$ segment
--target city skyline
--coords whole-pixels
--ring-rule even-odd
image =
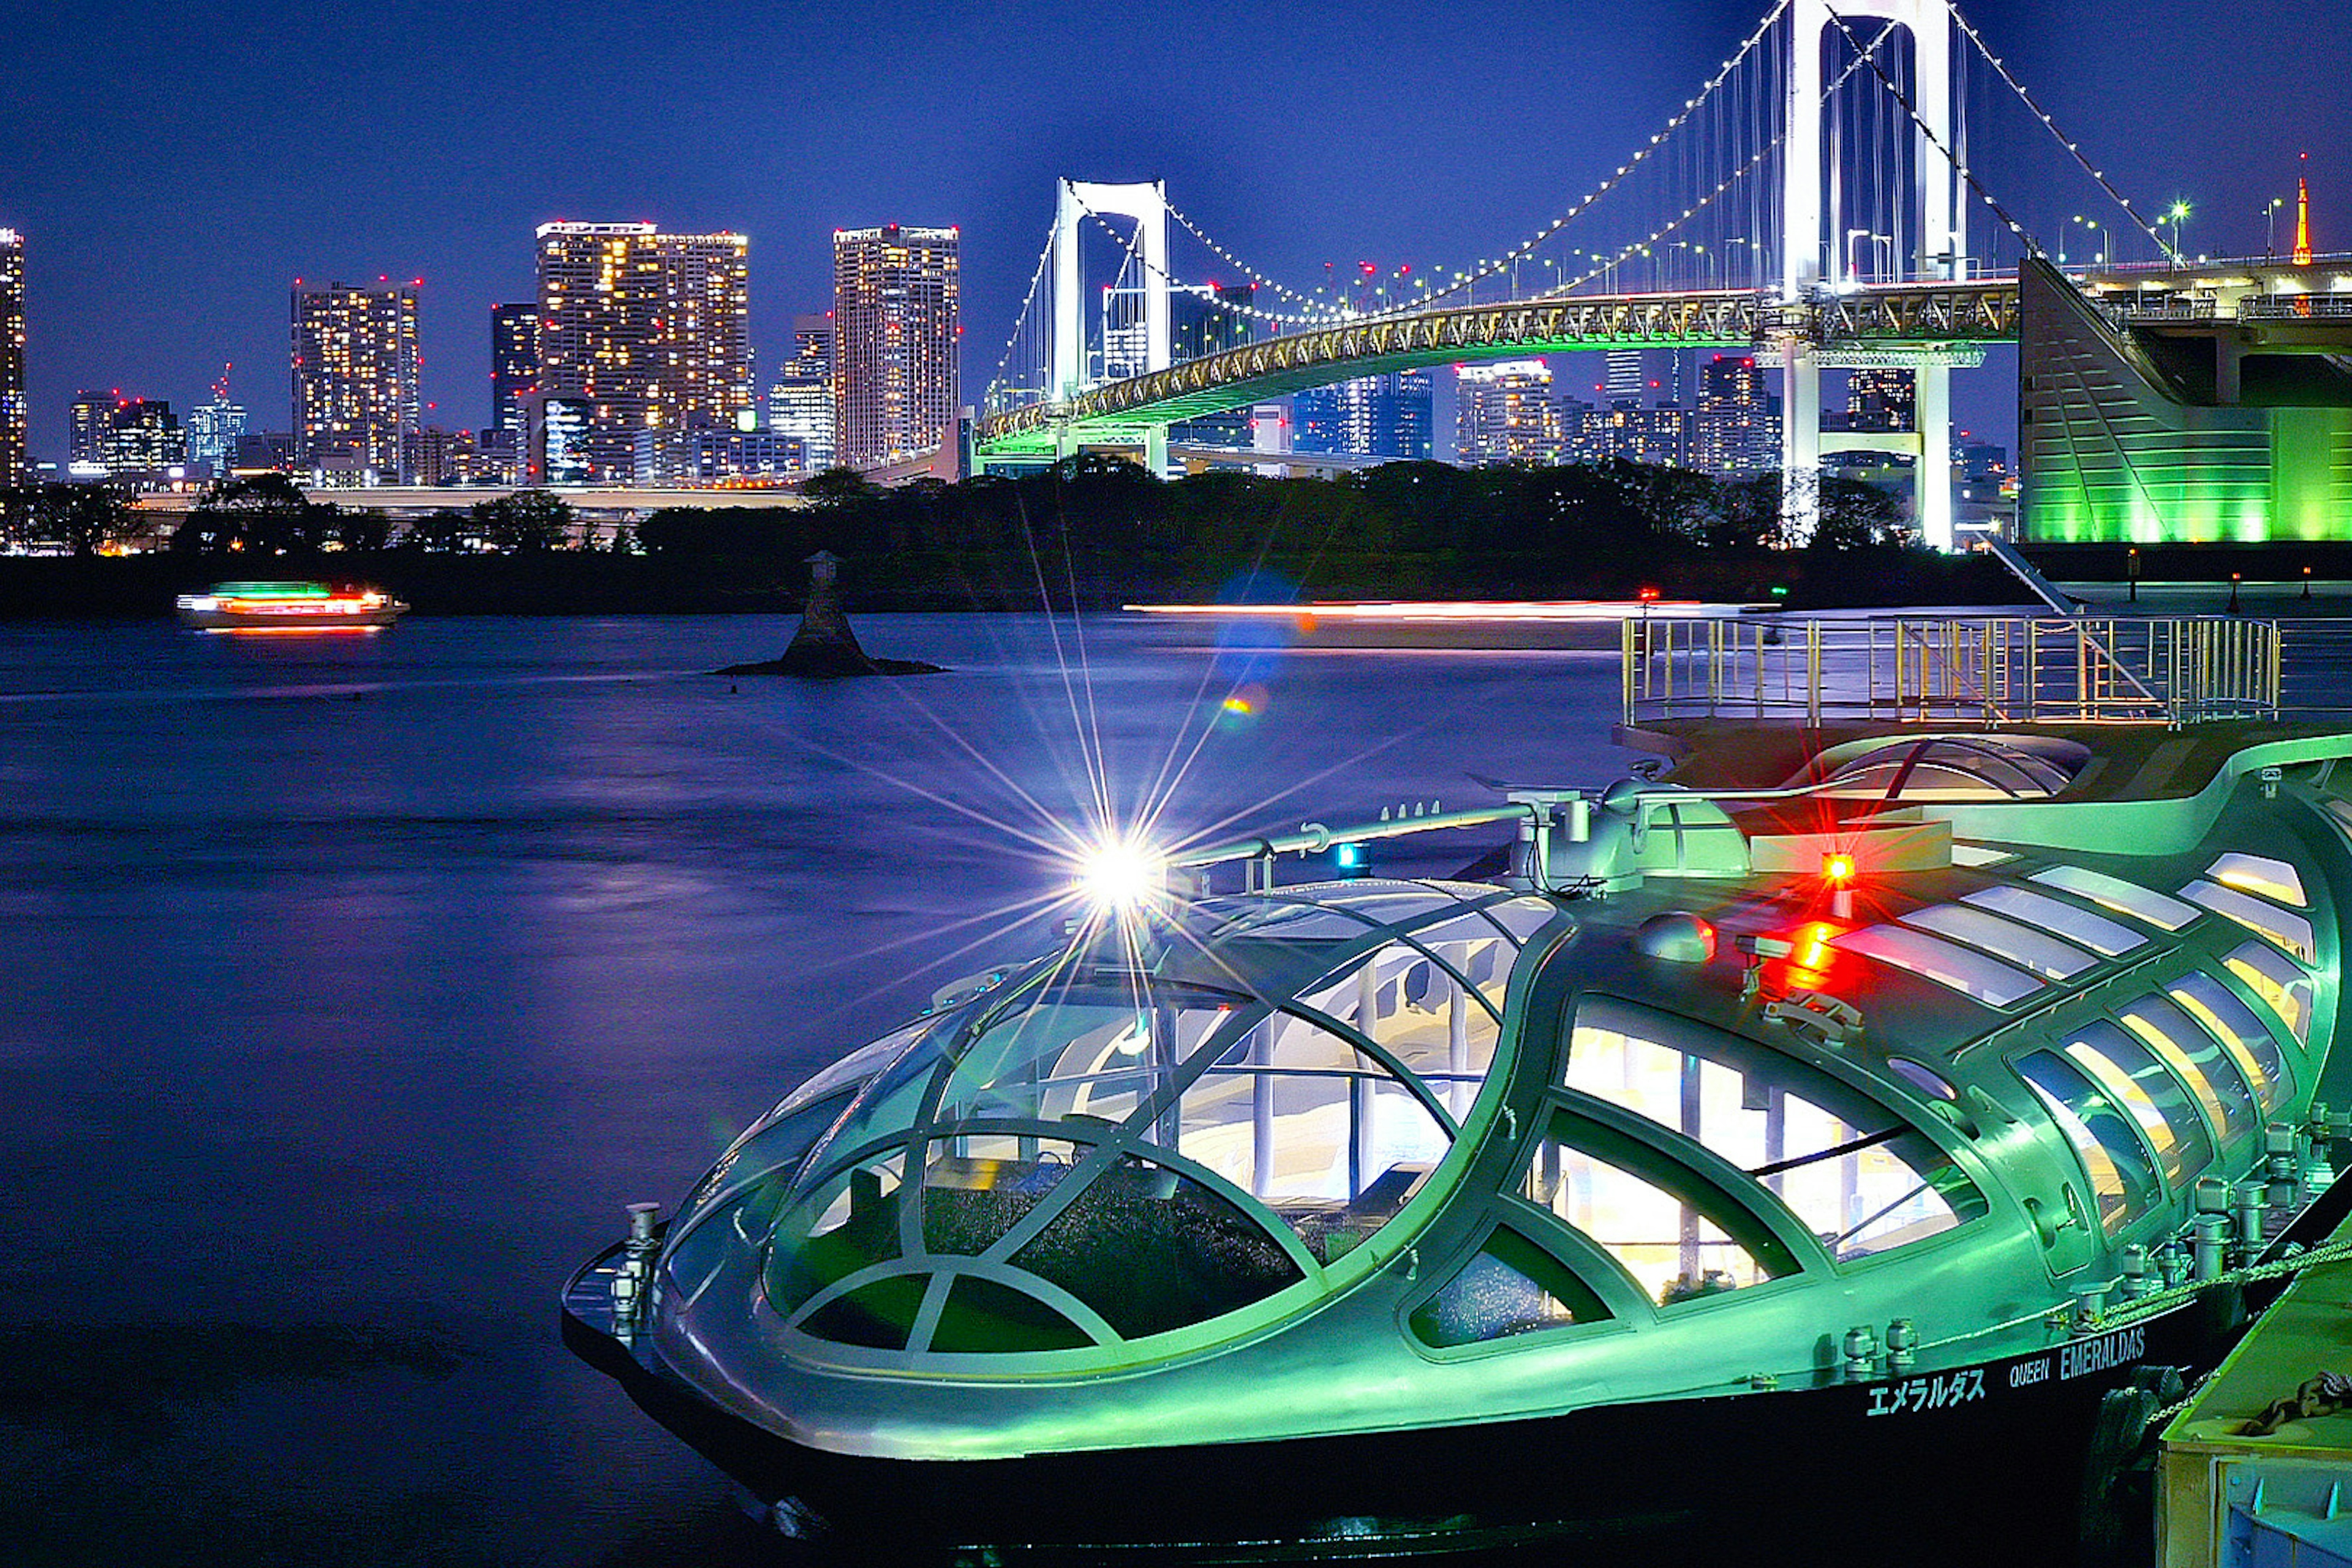
[[[836,226],[957,224],[966,237],[966,401],[976,401],[1044,235],[1054,176],[1165,175],[1173,196],[1270,274],[1310,280],[1336,256],[1464,266],[1522,237],[1633,149],[1755,23],[1762,5],[1717,4],[1567,20],[1498,5],[1440,23],[1395,7],[1363,12],[1342,35],[1209,73],[1171,59],[1106,72],[1096,47],[1142,10],[1045,5],[1021,13],[1032,47],[1003,48],[1003,18],[983,9],[929,24],[910,6],[862,7],[863,30],[813,27],[796,8],[754,8],[653,37],[626,61],[581,61],[554,83],[520,79],[502,7],[422,6],[404,26],[437,29],[446,72],[415,78],[381,20],[320,18],[320,65],[288,67],[268,47],[280,8],[247,3],[188,53],[185,16],[158,5],[129,7],[122,47],[100,70],[73,48],[70,12],[27,17],[25,86],[0,111],[0,223],[27,236],[28,398],[34,454],[60,458],[71,393],[93,385],[194,407],[225,361],[239,366],[235,394],[269,428],[278,297],[292,277],[423,277],[425,423],[478,428],[489,383],[487,309],[529,292],[530,229],[556,218],[650,220],[669,230],[747,232],[760,253],[750,334],[762,384],[790,349],[789,321],[828,296],[824,236]],[[2005,0],[1969,13],[2122,188],[2150,209],[2186,195],[2188,246],[2260,249],[2267,199],[2293,193],[2295,153],[2310,145],[2322,248],[2342,233],[2327,133],[2352,100],[2324,52],[2294,47],[2317,8],[2136,2],[2082,18]],[[72,155],[76,134],[127,89],[138,89],[159,156],[109,163]],[[1454,107],[1470,84],[1543,127],[1542,152],[1498,163],[1484,152],[1489,120]],[[324,178],[353,143],[343,123],[400,122],[400,156]],[[831,83],[824,104],[766,102],[753,84],[811,77]],[[2023,214],[2048,238],[2090,204],[2087,192]],[[1961,380],[1961,416],[2009,403],[1995,377]],[[1421,74],[1403,89],[1389,80],[1390,49],[1407,45]],[[1984,122],[1988,169],[1996,142],[2029,146],[2026,132]],[[2166,37],[2195,44],[2177,52],[2115,47]],[[215,174],[194,189],[176,172],[194,163]],[[633,96],[575,90],[628,79]],[[1313,122],[1317,137],[1266,136]]]

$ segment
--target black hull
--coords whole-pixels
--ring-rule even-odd
[[[1733,1561],[1935,1561],[2005,1548],[2047,1563],[2081,1535],[2086,1465],[2120,1457],[2087,1455],[2104,1396],[2158,1366],[2202,1371],[2228,1347],[2243,1319],[2235,1292],[2223,1290],[2135,1330],[2082,1342],[2105,1348],[2060,1363],[2058,1350],[1935,1375],[1727,1397],[1600,1406],[1543,1419],[1276,1442],[1122,1450],[977,1462],[922,1462],[845,1457],[805,1448],[710,1408],[586,1325],[566,1320],[572,1348],[621,1381],[639,1405],[764,1501],[792,1499],[784,1510],[850,1560],[926,1555],[947,1560],[1176,1560],[1200,1562],[1367,1558],[1584,1544],[1596,1560],[1685,1542],[1712,1542]]]
[[[945,1462],[855,1458],[804,1447],[719,1411],[640,1361],[627,1346],[567,1311],[563,1336],[573,1352],[622,1384],[635,1403],[775,1510],[780,1525],[824,1558],[840,1561],[1248,1563],[1364,1560],[1459,1553],[1550,1563],[1625,1563],[1688,1548],[1721,1563],[1989,1563],[2145,1564],[2152,1551],[2146,1476],[2131,1465],[2170,1371],[2189,1381],[2211,1370],[2287,1281],[2276,1278],[2248,1288],[2227,1282],[2137,1326],[1957,1370],[1729,1396],[1595,1406],[1552,1417],[1351,1436]],[[2352,1210],[2350,1180],[2337,1183],[2269,1246],[2266,1260],[2327,1237]]]

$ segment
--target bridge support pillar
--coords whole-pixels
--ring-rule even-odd
[[[1925,545],[1939,552],[1951,552],[1955,542],[1949,401],[1950,367],[1941,364],[1921,364],[1914,371],[1916,427],[1920,437],[1920,451],[1914,468],[1914,516]]]
[[[1799,547],[1810,542],[1818,527],[1821,435],[1821,370],[1811,342],[1791,338],[1782,344],[1782,489],[1780,506],[1783,542]]]

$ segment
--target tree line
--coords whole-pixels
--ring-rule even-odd
[[[810,479],[803,508],[667,508],[597,542],[603,550],[725,571],[742,565],[779,583],[800,579],[799,561],[822,548],[859,563],[963,563],[953,570],[1009,583],[1046,560],[1109,585],[1129,573],[1139,585],[1203,580],[1256,563],[1318,584],[1376,585],[1384,563],[1429,565],[1428,588],[1475,592],[1488,576],[1531,592],[1588,586],[1605,592],[1678,566],[1779,557],[1784,552],[1779,476],[1736,480],[1633,462],[1464,468],[1435,462],[1397,462],[1328,479],[1277,479],[1223,469],[1163,480],[1117,457],[1083,453],[1032,473],[880,488],[843,468]],[[164,543],[173,555],[299,556],[321,552],[526,554],[582,549],[584,534],[561,495],[534,489],[446,509],[399,526],[377,513],[310,498],[284,474],[236,478],[209,487]],[[92,554],[147,524],[121,492],[102,485],[37,485],[0,492],[0,545]],[[1901,550],[1912,542],[1901,507],[1874,487],[1824,477],[1819,526],[1805,555]]]

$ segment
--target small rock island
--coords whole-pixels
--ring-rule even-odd
[[[806,559],[811,569],[811,589],[799,628],[784,653],[775,659],[729,666],[714,672],[724,676],[788,676],[820,679],[945,673],[942,667],[921,661],[874,658],[862,649],[841,605],[837,574],[842,557],[822,549]]]

